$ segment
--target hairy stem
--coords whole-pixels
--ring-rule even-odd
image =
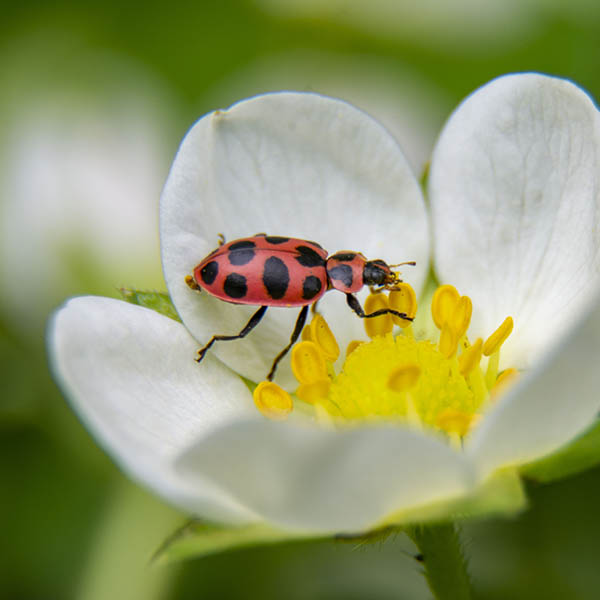
[[[437,600],[471,600],[472,596],[466,561],[463,554],[458,532],[454,524],[421,525],[408,527],[404,530],[418,548],[420,553],[416,558],[423,564],[425,577],[432,593]]]

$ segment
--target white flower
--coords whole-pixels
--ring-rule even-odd
[[[185,137],[165,187],[161,207],[162,262],[169,291],[185,327],[154,312],[113,300],[89,297],[70,300],[51,323],[50,344],[55,373],[83,420],[126,471],[177,505],[207,518],[234,523],[261,521],[300,532],[363,531],[423,507],[476,494],[497,470],[529,462],[558,448],[590,424],[600,405],[596,344],[600,336],[600,316],[595,305],[600,269],[600,118],[587,95],[568,81],[532,74],[498,78],[469,97],[450,118],[435,148],[429,179],[431,230],[420,189],[397,145],[375,121],[343,102],[310,94],[283,93],[257,97],[202,118]],[[403,274],[419,292],[428,274],[430,243],[434,246],[434,266],[441,281],[454,284],[474,300],[472,333],[487,335],[510,313],[516,326],[502,353],[507,365],[526,371],[515,386],[488,411],[460,450],[424,432],[397,425],[328,429],[300,417],[284,423],[266,421],[254,408],[251,394],[239,375],[256,382],[264,378],[276,353],[288,342],[296,310],[270,308],[260,326],[242,341],[217,343],[199,366],[193,360],[197,347],[215,333],[238,332],[254,310],[191,292],[183,278],[216,244],[218,232],[232,239],[260,232],[314,239],[331,252],[350,248],[390,262],[417,260],[417,267]],[[360,338],[363,323],[347,309],[343,295],[332,290],[319,306],[339,340]],[[290,388],[291,374],[282,365],[277,381]]]

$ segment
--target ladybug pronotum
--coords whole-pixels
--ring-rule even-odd
[[[369,261],[360,252],[342,251],[328,257],[328,252],[315,242],[294,238],[271,236],[263,233],[226,243],[221,236],[220,245],[198,264],[193,270],[193,276],[186,276],[186,283],[194,290],[204,290],[213,296],[230,303],[261,306],[237,335],[214,335],[205,346],[198,351],[197,363],[201,361],[211,346],[217,341],[228,341],[243,338],[257,326],[269,306],[302,307],[288,345],[275,358],[266,380],[272,381],[278,364],[297,340],[304,326],[310,304],[314,305],[329,289],[336,289],[346,294],[347,305],[361,318],[371,318],[386,314],[391,314],[407,320],[413,320],[404,313],[387,308],[366,315],[355,295],[364,285],[374,287],[375,291],[392,290],[401,281],[388,264],[379,259]]]

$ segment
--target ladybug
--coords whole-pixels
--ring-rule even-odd
[[[329,289],[336,289],[346,294],[347,305],[361,318],[370,318],[386,314],[391,314],[407,320],[413,320],[404,313],[387,308],[366,315],[355,295],[364,285],[375,287],[373,291],[394,290],[397,283],[401,281],[391,267],[400,265],[389,265],[382,260],[367,260],[360,252],[342,251],[331,256],[316,242],[301,239],[260,234],[226,243],[220,234],[219,246],[200,262],[185,279],[189,287],[196,291],[204,290],[213,296],[230,303],[261,306],[237,335],[214,335],[206,345],[198,351],[196,361],[200,362],[215,341],[227,341],[243,338],[258,325],[269,306],[302,307],[288,345],[278,354],[267,377],[268,382],[272,380],[278,364],[297,340],[305,324],[309,306],[314,305]]]

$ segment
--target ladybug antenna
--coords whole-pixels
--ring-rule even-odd
[[[416,261],[407,261],[402,263],[387,265],[391,268],[397,267],[405,265],[414,266],[416,266]]]

